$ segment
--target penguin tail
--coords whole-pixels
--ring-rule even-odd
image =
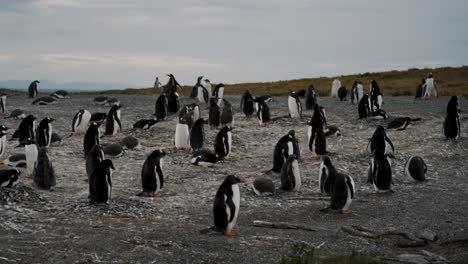
[[[145,196],[144,191],[142,191],[138,193],[135,195],[141,197]]]
[[[394,191],[390,188],[388,189],[390,193],[395,193],[395,191]]]
[[[332,209],[330,206],[329,207],[323,208],[319,210],[320,212],[325,213],[329,213]]]

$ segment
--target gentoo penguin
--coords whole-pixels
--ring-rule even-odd
[[[391,186],[393,182],[392,177],[392,172],[390,159],[381,151],[376,151],[370,165],[368,181],[369,181],[373,184],[376,191],[380,190],[384,191],[389,190],[387,191],[393,192]]]
[[[414,180],[419,181],[425,181],[426,179],[425,175],[427,171],[427,167],[424,161],[421,157],[417,156],[411,156],[408,160],[405,165],[405,175],[408,177],[412,177]]]
[[[6,131],[4,130],[0,130],[0,160],[4,156],[7,145],[7,140]]]
[[[22,173],[17,169],[14,168],[10,169],[1,169],[0,172],[0,187],[8,188],[12,188],[15,187],[18,182],[19,178],[19,175]]]
[[[0,96],[0,112],[1,110],[0,114],[3,115],[5,114],[6,108],[6,100],[8,96],[7,94],[3,93]]]
[[[341,136],[341,134],[340,130],[337,126],[333,125],[329,125],[331,126],[327,126],[324,131],[325,136],[328,137],[333,135],[337,136]]]
[[[37,161],[38,155],[38,148],[33,139],[29,138],[28,140],[24,142],[25,150],[26,162],[28,174],[29,177],[32,177],[36,161]]]
[[[415,99],[422,99],[425,93],[425,92],[424,88],[425,89],[426,80],[424,77],[421,81],[421,83],[417,86],[415,95]]]
[[[391,147],[393,153],[394,152],[395,152],[394,146],[392,142],[388,137],[386,134],[385,129],[383,126],[378,126],[371,138],[369,143],[370,145],[370,149],[371,153],[380,152],[384,153],[385,154],[389,153],[389,148],[387,144]]]
[[[458,98],[457,96],[452,96],[448,103],[447,107],[446,116],[443,125],[443,131],[446,138],[447,139],[457,139],[460,135],[460,125],[459,114],[460,110]]]
[[[265,126],[266,125],[271,121],[270,114],[270,110],[265,100],[261,97],[255,97],[254,102],[255,100],[255,106],[257,110],[257,117],[259,121],[259,125],[261,126]]]
[[[163,159],[166,154],[163,150],[155,150],[147,157],[143,165],[141,175],[142,185],[143,191],[138,195],[141,196],[156,197],[160,197],[160,192],[164,185],[164,180],[162,168],[163,163]]]
[[[37,96],[38,94],[38,85],[36,84],[41,83],[37,80],[36,80],[31,83],[30,84],[28,88],[29,98],[33,98]]]
[[[273,102],[272,101],[273,99],[271,95],[258,95],[260,96],[256,96],[255,98],[259,98],[266,102],[267,103]]]
[[[183,117],[179,118],[179,120],[176,126],[175,132],[175,136],[174,141],[176,149],[180,150],[189,149],[190,147],[190,128],[188,123],[191,118],[192,118],[190,113],[188,113]]]
[[[33,176],[33,182],[35,186],[44,189],[48,190],[52,187],[56,185],[56,177],[54,169],[52,163],[49,159],[47,152],[47,147],[43,147],[38,151],[37,161],[35,165]]]
[[[215,139],[214,147],[215,151],[215,153],[219,155],[218,156],[222,158],[226,158],[231,153],[232,147],[232,130],[229,126],[224,126],[218,133]]]
[[[263,196],[267,196],[274,195],[276,192],[274,183],[270,180],[265,178],[258,178],[257,180],[256,178],[251,187],[253,191],[256,195]]]
[[[93,172],[89,178],[89,195],[90,203],[95,205],[102,203],[108,203],[111,198],[112,186],[112,170],[116,170],[111,160],[107,159],[99,163],[99,165],[95,168]]]
[[[100,163],[102,161],[105,159],[104,153],[102,147],[99,145],[94,145],[90,150],[86,156],[86,171],[88,180],[94,170]]]
[[[308,88],[306,94],[305,105],[307,110],[312,110],[314,105],[315,105],[317,101],[316,97],[316,93],[315,88],[313,84],[310,84]]]
[[[69,98],[70,97],[68,92],[64,90],[58,90],[54,92],[49,96],[56,98],[57,99]]]
[[[49,105],[56,104],[58,100],[52,97],[48,96],[49,97],[41,97],[37,99],[32,102],[33,105]]]
[[[208,122],[211,128],[216,128],[219,126],[220,122],[220,109],[217,103],[217,99],[215,98],[211,98],[210,101],[209,113],[209,117]]]
[[[193,120],[197,120],[202,117],[201,114],[200,108],[198,104],[197,103],[193,103],[189,106],[191,106],[192,112]]]
[[[178,87],[182,88],[181,87],[181,86],[176,80],[173,74],[167,74],[167,75],[169,78],[168,82],[163,86],[161,88],[162,93],[164,93],[167,95],[171,94],[169,93],[174,93],[176,92]]]
[[[141,119],[133,124],[133,128],[143,129],[146,130],[150,129],[155,126],[158,122],[158,120],[154,119]]]
[[[162,85],[161,82],[160,82],[158,77],[157,76],[154,82],[153,88],[157,90],[159,93],[160,89],[161,85]]]
[[[301,175],[297,156],[293,154],[287,158],[287,159],[282,168],[281,173],[281,189],[286,191],[299,190],[301,186]]]
[[[318,180],[319,184],[320,192],[324,194],[331,194],[333,187],[335,182],[336,176],[338,173],[328,156],[321,156],[321,160],[322,160],[320,167],[319,176]]]
[[[55,120],[49,117],[45,117],[47,118],[42,119],[39,124],[36,130],[36,144],[40,147],[45,147],[49,146],[51,142],[52,132],[52,127],[51,123]]]
[[[36,118],[32,115],[28,115],[25,119],[23,119],[18,128],[18,138],[19,146],[23,146],[22,142],[28,140],[28,138],[30,139],[34,139],[35,137],[35,132],[34,134],[35,126],[35,122]]]
[[[194,89],[196,89],[197,97],[199,102],[204,104],[208,104],[210,95],[208,92],[208,91],[201,83],[203,76],[199,76],[201,77],[198,77],[197,82]]]
[[[122,146],[118,143],[111,143],[113,144],[109,144],[103,147],[103,151],[105,155],[115,158],[123,156],[125,152]]]
[[[121,103],[119,99],[115,97],[110,97],[112,98],[107,99],[106,103],[103,105],[109,106],[120,105]]]
[[[171,91],[167,96],[167,103],[168,103],[167,107],[168,113],[176,113],[179,111],[180,105],[179,100],[179,96],[177,92],[175,91]]]
[[[318,104],[314,104],[314,113],[308,125],[308,147],[311,152],[316,154],[318,156],[314,159],[319,159],[320,155],[324,155],[327,153],[326,146],[326,138],[325,134],[323,130],[324,124],[326,124],[326,120],[324,112],[322,108]]]
[[[198,120],[199,119],[194,119],[195,114],[193,110],[194,110],[191,104],[186,104],[188,105],[184,105],[179,112],[178,120],[181,122],[188,124],[189,128],[189,130],[192,126],[194,121]]]
[[[23,110],[19,109],[14,109],[10,114],[8,118],[19,119],[23,119],[27,116],[26,115]]]
[[[50,144],[51,146],[54,145],[60,145],[62,142],[62,136],[61,136],[55,132],[53,132],[51,136],[51,140]]]
[[[168,115],[168,102],[166,94],[162,93],[158,98],[156,101],[155,108],[155,117],[159,120],[166,120]]]
[[[209,95],[211,96],[212,94],[212,87],[211,83],[209,79],[205,79],[204,82],[205,82],[204,86],[207,90]]]
[[[338,90],[338,94],[337,92],[338,98],[341,100],[339,101],[343,101],[346,100],[347,94],[348,92],[346,86],[341,86]]]
[[[228,175],[218,189],[215,196],[213,210],[214,220],[214,224],[217,229],[223,232],[225,236],[233,236],[237,234],[231,230],[235,225],[237,221],[238,216],[240,207],[240,192],[238,183],[240,183],[240,179],[232,175]]]
[[[364,94],[359,102],[358,109],[359,118],[361,119],[370,117],[372,112],[371,107],[370,100],[367,94]]]
[[[106,103],[108,99],[108,97],[106,96],[98,96],[93,99],[93,103],[98,105],[102,105],[106,104]]]
[[[195,121],[195,122],[191,128],[190,133],[190,145],[193,151],[197,150],[202,149],[205,135],[204,132],[204,125],[206,122],[204,119],[200,118],[199,119]]]
[[[290,91],[288,97],[288,104],[289,116],[292,118],[302,118],[302,105],[300,99],[300,98],[296,92],[292,91]]]
[[[370,100],[371,110],[374,111],[375,111],[381,108],[383,103],[383,98],[380,87],[379,87],[378,83],[374,80],[372,80],[370,86]]]
[[[216,98],[218,106],[220,106],[223,98],[224,92],[224,88],[225,90],[224,84],[220,83],[215,88],[212,93],[212,97]]]
[[[224,103],[223,106],[220,117],[220,122],[222,127],[227,126],[232,127],[233,121],[233,115],[234,115],[233,111],[233,107],[230,102],[225,99],[222,99]]]
[[[371,112],[371,115],[372,119],[376,120],[381,119],[387,119],[389,118],[385,110],[381,109],[377,109],[377,110]]]
[[[216,163],[222,159],[219,155],[213,152],[208,150],[203,149],[194,152],[192,157],[191,160],[191,164],[198,166],[208,167],[212,166]]]
[[[250,117],[254,112],[254,98],[252,94],[249,90],[247,90],[243,93],[242,98],[240,104],[240,108],[242,112],[246,117]]]
[[[79,135],[85,133],[89,125],[92,116],[90,112],[84,109],[80,109],[75,115],[72,122],[72,131],[75,135]]]
[[[404,130],[411,124],[411,118],[409,117],[398,117],[400,118],[395,118],[388,123],[387,128],[387,129],[391,129]]]
[[[334,81],[333,79],[331,90],[331,97],[337,98],[338,96],[338,90],[342,85],[341,86],[341,81],[339,79],[335,79]]]
[[[10,155],[7,159],[3,160],[3,164],[10,167],[20,167],[25,168],[27,164],[26,161],[26,155],[21,153],[22,154],[16,154]]]
[[[105,135],[109,135],[116,136],[118,132],[122,130],[122,128],[120,118],[120,105],[114,105],[110,110],[107,115],[105,129]]]
[[[428,76],[425,81],[424,90],[424,98],[428,98],[433,97],[431,96],[437,97],[437,93],[436,84],[433,78],[433,77],[432,73],[429,73]]]
[[[299,159],[300,155],[298,145],[294,130],[290,130],[288,133],[279,139],[275,147],[273,155],[273,166],[272,171],[277,173],[281,172],[281,170],[285,161],[291,155],[295,154]]]
[[[91,122],[90,126],[89,126],[87,131],[85,134],[83,141],[84,153],[84,157],[86,157],[88,153],[94,145],[99,145],[100,143],[100,136],[99,125],[95,122]]]
[[[309,123],[309,126],[313,126],[314,127],[323,129],[326,125],[327,124],[326,119],[325,109],[316,103],[313,108],[314,110],[312,117]],[[311,130],[311,128],[308,129]],[[311,132],[310,130],[309,133]]]
[[[106,113],[96,112],[91,115],[90,122],[96,122],[100,123],[104,122],[107,117],[107,114]]]
[[[125,136],[127,137],[122,138],[120,142],[120,144],[124,147],[128,149],[140,149],[141,147],[141,145],[138,139],[132,136]]]
[[[338,210],[342,214],[350,214],[349,208],[354,197],[355,187],[354,182],[351,176],[346,175],[339,173],[336,176],[332,191],[331,192],[331,199],[330,208],[334,210]]]
[[[351,102],[352,104],[359,103],[362,98],[364,94],[363,85],[361,81],[360,80],[356,80],[353,84],[351,94]]]

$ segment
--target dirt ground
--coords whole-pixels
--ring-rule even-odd
[[[311,160],[312,154],[307,150],[306,120],[281,118],[266,128],[258,128],[256,119],[246,119],[239,111],[240,96],[227,96],[228,100],[235,106],[232,155],[230,159],[211,168],[192,166],[189,161],[192,154],[174,150],[173,139],[176,123],[175,115],[148,131],[131,129],[135,120],[152,117],[156,96],[132,95],[116,95],[122,102],[122,133],[116,138],[104,138],[103,143],[115,142],[125,135],[133,135],[142,141],[142,150],[127,151],[123,157],[113,159],[116,169],[113,180],[113,198],[108,206],[93,206],[88,203],[88,189],[82,147],[82,137],[72,137],[64,140],[62,144],[50,148],[50,156],[57,174],[57,185],[53,191],[44,191],[32,187],[32,181],[24,178],[16,189],[0,191],[0,262],[5,263],[226,263],[279,263],[282,258],[290,256],[293,245],[304,245],[307,251],[318,247],[321,255],[332,256],[359,253],[390,262],[396,261],[399,255],[407,253],[421,255],[427,260],[443,260],[439,256],[450,262],[464,262],[468,256],[468,142],[466,126],[462,126],[462,137],[456,141],[446,141],[441,131],[448,97],[425,101],[416,101],[411,97],[386,97],[384,107],[390,116],[406,116],[423,118],[404,131],[387,131],[396,148],[393,170],[395,194],[373,195],[373,187],[366,183],[370,154],[365,150],[368,140],[377,126],[389,121],[357,120],[357,106],[328,97],[320,97],[318,102],[326,108],[329,125],[338,125],[343,136],[327,138],[330,157],[337,169],[353,177],[357,191],[349,215],[319,212],[329,204],[329,197],[318,194],[319,161]],[[279,192],[273,197],[257,197],[248,186],[258,177],[271,178],[279,188],[280,178],[277,174],[266,175],[262,173],[272,167],[272,152],[277,140],[291,129],[296,129],[301,149],[302,190],[295,192]],[[235,237],[225,237],[217,233],[203,234],[199,231],[212,225],[212,205],[215,192],[227,174],[233,174],[246,180],[241,185],[241,207]],[[92,112],[107,112],[109,107],[92,105],[92,96],[74,95],[69,99],[61,99],[58,104],[49,106],[34,106],[26,96],[15,96],[8,98],[7,106],[9,111],[19,108],[35,115],[39,120],[47,116],[57,119],[53,124],[54,130],[63,136],[70,134],[72,119],[77,110],[84,108]],[[146,156],[158,147],[168,151],[163,169],[167,182],[160,198],[144,198],[135,196],[141,189],[141,168]],[[399,242],[415,242],[398,235],[371,237],[348,231],[354,226],[360,226],[378,233],[393,231],[404,232],[417,237],[423,231],[435,234],[437,239],[419,247],[403,247]],[[427,182],[418,184],[404,175],[403,166],[410,155],[420,155],[428,164]],[[254,220],[299,224],[311,227],[317,231],[276,229],[252,226]],[[270,105],[273,117],[287,116],[287,97],[275,97]],[[217,131],[206,128],[206,148],[213,149],[213,142]],[[14,149],[17,141],[8,141],[7,154],[18,153],[23,149]],[[19,121],[7,119],[0,121],[13,128],[17,128]],[[467,100],[460,99],[462,111],[467,109]],[[208,110],[203,106],[203,117],[208,118]],[[182,104],[192,102],[189,98],[183,97]],[[304,112],[305,117],[310,117],[311,112]]]

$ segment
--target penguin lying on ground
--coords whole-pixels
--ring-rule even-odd
[[[27,163],[26,162],[26,155],[22,153],[20,154],[16,154],[10,155],[7,159],[3,160],[3,164],[10,167],[18,167],[25,168]]]
[[[146,130],[150,129],[155,126],[158,122],[158,120],[152,119],[142,119],[140,120],[139,120],[133,124],[133,128],[143,129]]]
[[[0,172],[0,187],[8,188],[12,188],[16,186],[18,182],[19,178],[19,175],[22,173],[17,169],[14,168],[10,169],[1,169]]]
[[[32,102],[33,105],[49,105],[56,104],[58,101],[54,98],[49,96],[47,97],[42,97],[37,99]]]
[[[276,192],[274,183],[270,180],[265,178],[258,178],[257,180],[256,178],[251,187],[253,192],[257,195],[261,196],[265,196],[274,195]]]
[[[107,102],[108,98],[107,96],[98,96],[93,99],[93,103],[99,105],[103,105]]]
[[[111,156],[111,157],[115,158],[123,156],[125,152],[121,145],[118,143],[113,143],[103,147],[103,152],[104,150],[105,155]]]
[[[327,126],[324,131],[325,136],[327,137],[335,135],[336,136],[341,136],[341,134],[340,130],[337,126],[333,125],[329,125],[331,126]]]
[[[69,98],[70,97],[68,92],[64,90],[58,90],[54,92],[49,96],[56,98],[57,99]]]
[[[198,166],[208,167],[212,166],[219,161],[223,159],[217,154],[208,150],[203,149],[194,152],[191,160],[191,164]]]
[[[214,224],[217,229],[223,232],[225,236],[233,236],[237,234],[232,230],[236,224],[239,213],[240,205],[240,192],[239,187],[240,179],[232,175],[228,175],[225,179],[218,189],[218,190],[215,196],[213,208]]]
[[[408,160],[405,165],[405,175],[409,177],[411,177],[415,180],[420,182],[425,181],[426,181],[426,179],[425,175],[427,171],[427,166],[422,158],[418,156],[411,156]]]
[[[24,119],[26,116],[25,112],[23,110],[19,109],[14,109],[7,118],[18,119]]]
[[[143,191],[137,195],[139,196],[160,197],[160,192],[164,186],[164,178],[162,169],[163,159],[166,154],[163,150],[155,150],[147,157],[143,165],[141,175],[142,185]]]
[[[136,138],[132,136],[126,136],[120,140],[120,144],[124,147],[131,150],[134,149],[140,149],[141,147],[140,141]]]

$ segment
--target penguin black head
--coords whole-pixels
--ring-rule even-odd
[[[3,132],[7,131],[9,128],[4,125],[0,125],[0,131]]]
[[[200,84],[202,79],[203,79],[204,76],[199,76],[197,79],[197,83]]]
[[[320,111],[320,106],[318,104],[314,104],[313,108],[314,112],[317,111],[317,112]]]
[[[165,156],[166,154],[166,152],[162,149],[158,150],[154,150],[151,154],[151,156],[153,156],[155,158],[161,158]]]
[[[210,80],[208,79],[203,80],[206,82],[210,82]]]
[[[447,107],[447,113],[461,112],[460,111],[459,103],[458,101],[458,97],[456,96],[452,96],[449,101]]]
[[[308,87],[309,90],[315,90],[315,88],[313,84],[310,84]]]
[[[28,119],[26,120],[31,121],[36,120],[36,116],[35,118],[33,115],[29,115],[24,119]]]
[[[324,155],[320,157],[323,162],[326,167],[327,165],[327,167],[332,165],[331,161],[329,157],[325,155]]]
[[[103,167],[104,166],[113,170],[115,170],[115,168],[112,161],[108,159],[105,160],[104,159],[101,163]]]
[[[156,124],[157,122],[158,124],[158,120],[156,119],[150,119],[149,122],[149,127],[150,127]]]
[[[5,131],[0,131],[0,138],[6,135]]]
[[[42,120],[44,120],[48,123],[50,123],[54,121],[55,119],[48,117],[47,117]]]
[[[40,83],[40,81],[36,80],[35,79],[34,83]]]
[[[295,130],[290,130],[288,133],[288,135],[292,138],[296,137],[295,136]]]
[[[433,78],[433,74],[431,73],[429,73],[428,76],[428,78]]]
[[[240,178],[237,177],[233,175],[229,175],[225,178],[224,183],[226,183],[230,185],[237,184],[241,182]]]
[[[381,126],[378,126],[375,132],[378,133],[385,133],[385,128],[384,127],[380,125]]]
[[[38,159],[39,159],[43,157],[47,156],[48,152],[48,148],[46,147],[41,147],[38,152]]]
[[[220,87],[224,87],[224,84],[223,83],[219,83],[216,87],[216,88]]]

